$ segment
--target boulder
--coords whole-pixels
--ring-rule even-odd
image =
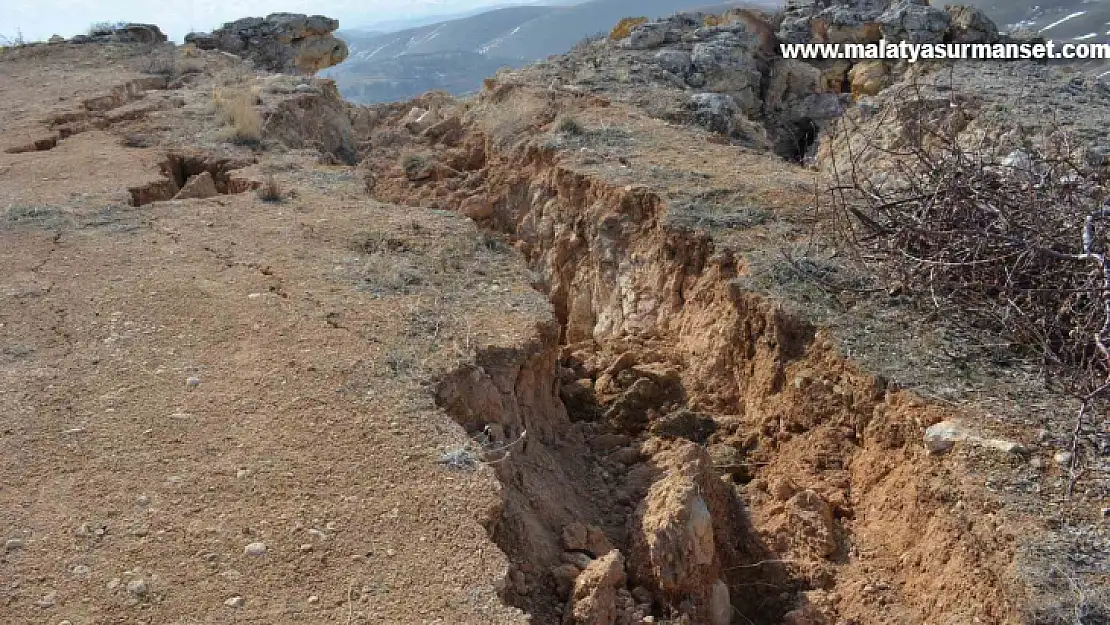
[[[689,53],[680,50],[669,49],[658,52],[654,57],[655,63],[663,69],[679,76],[686,76],[692,69],[692,59]]]
[[[946,9],[950,18],[950,40],[954,43],[995,43],[999,41],[1000,35],[996,24],[981,10],[973,7],[957,5],[948,5]]]
[[[937,43],[943,41],[952,19],[947,11],[925,4],[918,4],[910,2],[902,2],[883,13],[878,19],[884,37],[889,41],[906,41],[912,43]]]
[[[217,49],[247,58],[264,70],[283,73],[311,75],[322,69],[338,64],[348,57],[348,45],[331,34],[340,26],[337,20],[318,15],[311,16],[287,13],[276,13],[263,18],[245,18],[229,23],[211,33],[190,33],[184,40],[202,49]]]
[[[891,84],[890,67],[886,62],[873,60],[861,62],[853,66],[848,75],[850,82],[852,96],[857,97],[875,95]]]
[[[753,542],[739,502],[731,486],[721,480],[708,455],[699,445],[685,441],[664,441],[655,438],[644,452],[658,465],[660,478],[650,486],[629,523],[629,573],[634,583],[647,589],[662,609],[675,611],[696,623],[727,624],[725,605],[745,597],[729,597],[728,588],[723,582],[731,572],[738,570],[753,556]]]
[[[762,78],[754,53],[759,44],[753,36],[741,36],[734,33],[724,33],[709,41],[695,44],[691,58],[694,70],[705,77],[705,86],[707,90],[731,95],[741,110],[746,113],[753,113],[758,111],[760,105],[758,96]]]
[[[614,550],[603,557],[593,561],[575,580],[571,598],[567,605],[564,620],[568,625],[615,625],[618,613],[617,599],[618,591],[623,589],[627,579],[624,567],[624,558],[620,551]]]
[[[734,99],[730,95],[719,93],[699,93],[691,96],[690,105],[696,123],[712,131],[727,135],[731,134],[734,126],[733,119],[740,111]]]
[[[668,43],[677,41],[681,34],[669,21],[653,21],[644,23],[633,28],[628,38],[622,41],[622,47],[634,50],[642,50],[656,48]]]

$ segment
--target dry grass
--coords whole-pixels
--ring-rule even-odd
[[[260,99],[256,90],[243,88],[235,89],[218,89],[214,91],[212,101],[216,112],[226,126],[222,133],[222,137],[226,140],[238,143],[256,143],[262,139],[262,118],[255,105]]]
[[[554,129],[556,133],[560,133],[577,136],[582,135],[585,131],[584,127],[573,117],[569,115],[563,115],[556,121]]]
[[[501,145],[506,146],[525,135],[530,131],[550,123],[554,119],[556,111],[548,101],[523,90],[519,90],[503,102],[483,106],[479,114],[481,123],[487,134]]]
[[[281,202],[284,197],[283,191],[279,183],[273,175],[267,175],[263,183],[258,192],[259,197],[262,201],[275,203]]]
[[[630,36],[632,29],[648,21],[648,17],[627,17],[620,20],[611,31],[608,38],[613,41],[621,40]]]

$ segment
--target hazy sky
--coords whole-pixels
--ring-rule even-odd
[[[189,30],[208,31],[224,22],[247,16],[261,16],[276,12],[289,12],[327,15],[340,20],[342,27],[353,27],[376,21],[468,10],[472,8],[501,3],[505,0],[324,0],[177,0],[170,2],[163,0],[0,0],[0,36],[14,38],[18,29],[28,41],[45,39],[56,33],[66,37],[85,32],[91,23],[126,21],[158,24],[172,40],[180,41]]]

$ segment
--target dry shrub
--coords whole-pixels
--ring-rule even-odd
[[[262,139],[262,118],[254,104],[259,101],[259,96],[254,90],[240,88],[238,89],[218,89],[213,92],[213,102],[216,112],[226,126],[222,134],[225,140],[241,143],[256,143]]]
[[[585,130],[583,126],[573,117],[569,115],[563,115],[556,121],[554,130],[556,131],[554,132],[577,136],[584,134]]]
[[[281,202],[284,197],[283,191],[279,183],[273,175],[267,175],[262,185],[259,189],[258,194],[260,199],[265,202]]]
[[[918,91],[916,99],[896,105],[901,119],[871,119],[865,127],[886,133],[883,142],[871,141],[864,126],[855,126],[852,118],[843,119],[832,140],[840,149],[831,151],[836,179],[827,196],[838,222],[837,235],[889,278],[892,289],[906,293],[937,318],[957,319],[976,330],[1003,338],[1017,354],[1042,358],[1046,374],[1060,389],[1091,401],[1110,387],[1110,269],[1104,256],[1110,247],[1110,208],[1103,203],[1104,172],[1075,157],[1075,143],[1060,129],[1049,129],[1041,141],[1026,140],[1022,150],[969,140],[974,115],[960,110],[956,100],[923,97]],[[897,128],[897,141],[891,142],[891,128]]]
[[[514,93],[499,102],[490,102],[483,105],[478,115],[481,124],[489,136],[503,146],[512,143],[531,131],[552,122],[556,112],[550,103],[545,99],[518,88]]]
[[[620,20],[609,33],[609,40],[616,41],[622,40],[630,36],[632,30],[636,27],[649,21],[647,17],[627,17]]]

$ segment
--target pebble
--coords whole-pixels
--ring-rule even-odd
[[[57,591],[50,591],[37,602],[37,606],[45,608],[52,607],[57,603]]]
[[[24,545],[24,540],[17,538],[8,539],[5,543],[5,551],[9,552],[17,550],[22,549]]]
[[[107,587],[110,590],[115,590],[121,585],[122,581],[120,578],[114,578],[108,582]]]
[[[72,568],[72,574],[76,576],[83,577],[88,576],[91,572],[91,567],[84,565],[77,565]]]
[[[147,595],[150,589],[145,581],[142,578],[129,581],[126,586],[128,592],[132,595],[139,597]]]
[[[1053,457],[1055,463],[1061,466],[1070,466],[1073,458],[1073,454],[1069,451],[1060,450],[1056,452]]]
[[[313,544],[309,544],[305,543],[307,544],[301,544],[298,549],[302,552],[309,552],[313,550]]]
[[[201,382],[200,378],[193,376],[187,378],[186,383],[186,387],[191,390],[199,386],[200,382]]]
[[[308,598],[308,603],[313,604],[315,604],[319,602],[319,598],[317,595],[313,595]]]
[[[267,551],[267,548],[265,544],[261,542],[255,542],[247,545],[244,549],[244,554],[257,557],[265,555]]]
[[[224,605],[228,607],[235,608],[241,608],[244,604],[244,599],[240,596],[233,596],[224,601]]]

